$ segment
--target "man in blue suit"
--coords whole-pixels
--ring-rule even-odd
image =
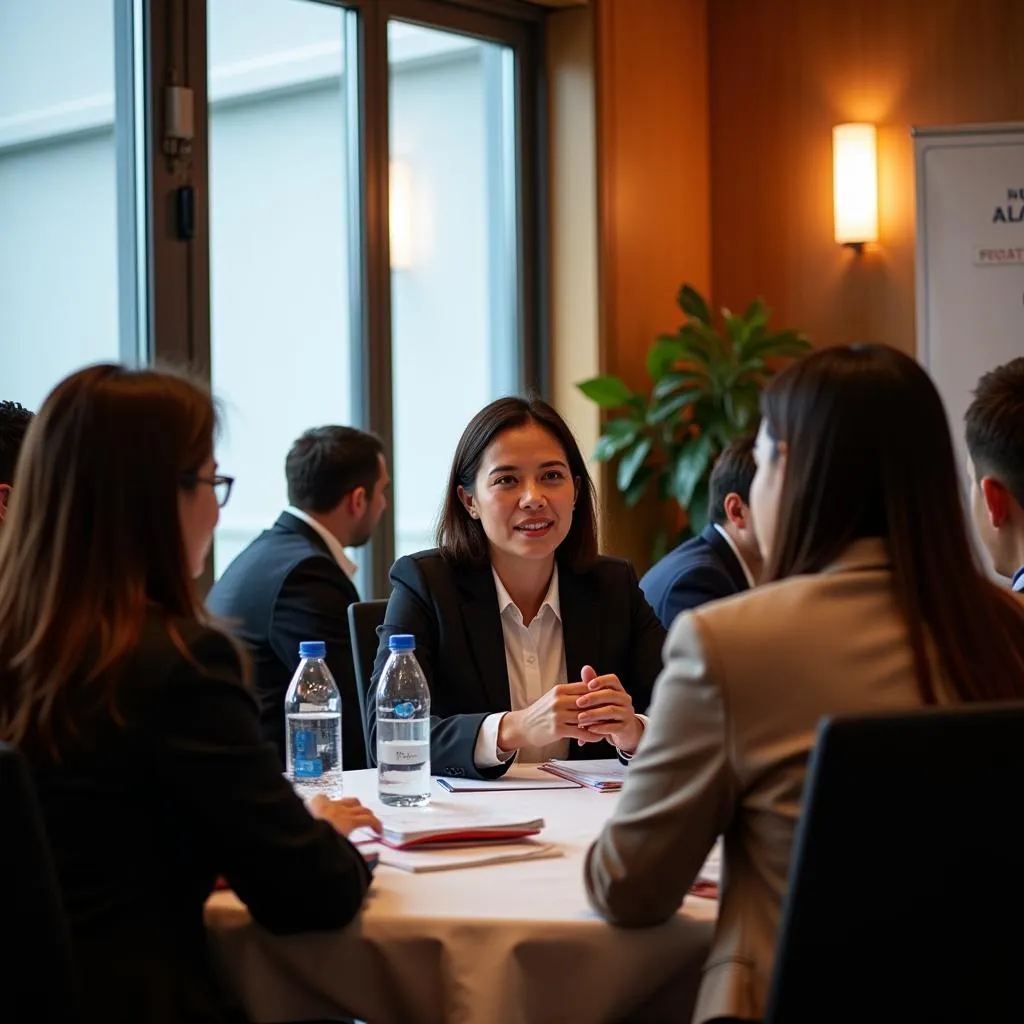
[[[762,557],[752,525],[749,504],[749,492],[756,468],[753,456],[754,436],[749,436],[731,443],[721,454],[711,474],[709,504],[710,521],[698,535],[686,541],[664,557],[648,571],[640,581],[641,588],[664,626],[668,629],[680,612],[745,590],[753,586],[762,567]]]
[[[1024,358],[1017,358],[981,376],[965,418],[965,436],[968,453],[968,474],[971,485],[971,512],[978,534],[998,574],[1012,581],[1012,590],[1019,592],[1024,591]]]
[[[390,480],[381,441],[374,436],[349,427],[328,426],[307,430],[293,445],[286,458],[288,504],[271,529],[264,531],[230,564],[208,594],[207,606],[231,628],[252,654],[254,684],[260,702],[263,737],[275,745],[284,764],[285,754],[284,699],[299,659],[298,646],[302,640],[323,640],[327,647],[327,664],[339,688],[342,701],[342,757],[345,770],[367,767],[347,612],[348,605],[360,599],[352,579],[356,569],[343,549],[363,545],[370,539],[387,504],[386,490]]]

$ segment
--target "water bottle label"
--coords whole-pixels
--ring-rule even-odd
[[[323,774],[323,760],[317,756],[317,735],[315,731],[309,730],[300,730],[295,733],[294,740],[294,777],[299,778],[316,778]]]
[[[429,755],[429,742],[416,742],[404,743],[400,741],[378,741],[378,761],[392,766],[409,765],[421,765]]]
[[[396,704],[393,710],[396,717],[405,719],[412,717],[415,712],[415,705],[411,702],[404,702],[402,703]]]
[[[302,759],[296,758],[294,762],[294,778],[319,778],[323,773],[323,763],[322,759]]]

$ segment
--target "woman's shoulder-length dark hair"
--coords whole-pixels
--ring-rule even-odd
[[[118,718],[117,694],[122,668],[139,643],[149,614],[155,609],[164,619],[170,637],[185,656],[188,652],[175,623],[205,623],[206,617],[187,563],[179,511],[179,493],[194,486],[189,480],[213,454],[216,414],[210,394],[183,374],[102,363],[76,372],[55,387],[30,426],[15,475],[9,514],[0,535],[0,737],[59,757],[70,743],[89,737],[96,715]]]
[[[926,704],[938,699],[930,667],[931,649],[960,699],[1024,699],[1024,610],[1012,596],[991,584],[980,571],[970,542],[954,449],[944,405],[927,372],[909,356],[885,345],[853,345],[821,350],[788,367],[770,382],[762,396],[763,426],[772,444],[771,458],[777,458],[781,442],[787,447],[773,542],[766,566],[766,581],[823,570],[858,538],[884,538],[892,565],[894,596],[908,630],[920,689]]]
[[[481,523],[469,516],[458,495],[460,485],[467,493],[474,493],[477,473],[486,449],[503,432],[533,422],[548,432],[563,448],[572,478],[577,486],[577,497],[570,528],[555,554],[559,563],[574,571],[584,571],[596,561],[598,552],[595,490],[584,458],[572,432],[564,420],[552,406],[536,396],[499,398],[478,412],[465,428],[457,446],[450,471],[445,497],[436,532],[437,547],[446,559],[457,565],[486,565],[489,561],[489,545]]]

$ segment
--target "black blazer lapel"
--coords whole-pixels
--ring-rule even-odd
[[[750,588],[742,565],[729,544],[712,523],[708,523],[704,528],[701,535],[719,559],[739,593]]]
[[[483,568],[457,569],[461,610],[471,655],[491,713],[511,710],[510,692],[504,641],[496,590],[490,566]]]
[[[601,620],[601,606],[599,598],[586,579],[563,567],[559,567],[559,598],[566,660],[567,682],[579,682],[583,665],[591,664],[599,674],[609,669],[602,667],[603,648],[601,631],[598,625]]]

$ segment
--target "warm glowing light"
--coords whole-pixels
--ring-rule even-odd
[[[411,171],[408,164],[399,160],[390,162],[389,191],[390,261],[392,269],[409,269],[413,264],[414,233],[413,228],[413,192]]]
[[[833,185],[835,242],[842,244],[856,245],[876,241],[878,237],[876,133],[874,124],[848,123],[836,126],[833,130]]]

